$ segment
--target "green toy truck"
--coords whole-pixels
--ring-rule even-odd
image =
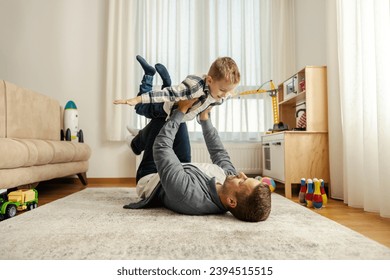
[[[37,190],[33,189],[19,189],[21,190],[11,191],[7,196],[6,192],[2,194],[2,197],[0,197],[0,220],[6,218],[11,218],[15,216],[18,211],[27,210],[25,209],[32,210],[38,206],[38,194]]]

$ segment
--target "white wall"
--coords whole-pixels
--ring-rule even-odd
[[[308,65],[314,65],[318,66],[327,64],[326,55],[326,0],[295,0],[295,16],[296,52],[296,72]]]
[[[329,144],[330,167],[331,181],[331,197],[339,199],[344,199],[343,176],[343,152],[342,129],[342,119],[340,105],[339,70],[337,35],[337,17],[336,13],[337,0],[328,0],[326,9],[327,21],[327,53],[328,85],[328,112]]]
[[[343,162],[341,137],[342,133],[340,109],[339,89],[338,85],[339,81],[337,43],[337,31],[336,0],[295,0],[296,34],[297,71],[307,65],[327,65],[328,93],[328,115],[329,143],[331,183],[331,197],[336,198],[343,198],[343,181],[342,166]]]
[[[55,98],[64,106],[68,100],[74,100],[79,109],[79,127],[83,130],[85,140],[92,149],[92,155],[90,161],[90,167],[87,176],[91,178],[126,177],[135,177],[135,158],[123,142],[119,143],[107,142],[103,139],[104,119],[104,102],[111,102],[104,99],[105,83],[106,45],[107,0],[36,0],[32,1],[20,0],[0,0],[0,78]]]

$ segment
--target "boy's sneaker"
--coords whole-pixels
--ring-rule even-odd
[[[169,74],[168,71],[165,66],[159,63],[158,62],[155,66],[155,71],[156,69],[162,79],[163,83],[162,89],[163,88],[172,86],[171,85],[171,79]]]
[[[137,55],[136,58],[141,65],[146,75],[153,76],[156,72],[156,70],[152,67],[154,66],[149,65],[144,58],[139,55]]]

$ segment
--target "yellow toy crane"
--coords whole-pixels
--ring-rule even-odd
[[[272,80],[271,80],[262,84],[258,89],[254,90],[245,91],[238,94],[238,96],[241,96],[253,94],[269,93],[272,99],[273,120],[274,122],[273,129],[269,129],[273,132],[276,131],[288,130],[288,126],[279,121],[279,117],[277,99],[277,90]],[[270,84],[270,89],[268,90],[261,88],[268,83]]]

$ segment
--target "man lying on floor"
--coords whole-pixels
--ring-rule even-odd
[[[201,113],[200,118],[204,139],[208,149],[212,163],[182,163],[177,156],[188,152],[188,148],[185,144],[182,150],[181,143],[188,143],[188,131],[180,124],[186,112],[197,99],[179,101],[178,106],[167,121],[161,118],[152,119],[146,127],[140,131],[133,142],[144,148],[144,154],[137,173],[137,191],[141,201],[123,206],[124,208],[133,209],[163,206],[178,213],[192,215],[222,214],[229,211],[238,219],[251,222],[265,221],[271,212],[271,193],[269,187],[253,178],[248,178],[244,173],[236,171],[227,152],[224,148],[217,131],[212,124],[209,115],[211,108]]]

